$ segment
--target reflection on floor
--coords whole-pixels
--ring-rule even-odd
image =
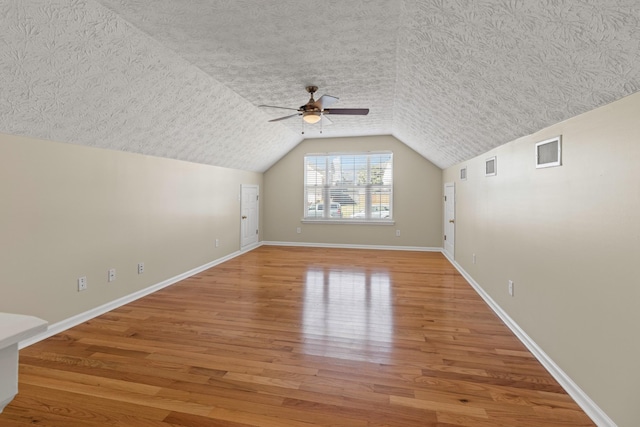
[[[327,356],[382,363],[388,363],[387,354],[391,351],[393,339],[393,314],[392,293],[388,271],[372,271],[354,267],[346,267],[337,269],[308,269],[304,283],[304,297],[302,330],[304,338],[322,339],[325,345],[304,345],[305,353],[322,356]],[[333,349],[333,343],[343,345],[349,342],[349,351],[338,355]]]

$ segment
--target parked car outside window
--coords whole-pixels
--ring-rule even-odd
[[[320,218],[324,217],[324,204],[321,203],[319,204],[309,206],[307,213],[306,218]],[[330,217],[335,218],[342,218],[341,206],[339,203],[330,203]]]
[[[385,218],[389,218],[390,214],[389,206],[383,205],[372,205],[371,208],[371,213],[370,218],[378,219],[379,218],[383,219]],[[353,218],[366,218],[366,212],[363,210],[353,215]]]

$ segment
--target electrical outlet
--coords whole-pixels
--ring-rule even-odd
[[[220,243],[219,239],[215,239],[215,247],[218,248]]]
[[[87,277],[85,276],[81,276],[83,277],[78,278],[77,284],[79,292],[87,289]]]
[[[116,269],[114,268],[110,268],[108,271],[108,282],[112,282],[115,281],[116,277]]]
[[[513,297],[514,295],[514,282],[511,280],[509,280],[508,283],[508,291],[509,295]]]
[[[142,263],[138,263],[137,268],[138,273],[139,275],[144,273],[144,263],[140,262]]]
[[[472,263],[475,264],[476,264],[476,256],[475,252],[472,256]]]
[[[297,227],[296,231],[298,235],[299,234],[301,233],[301,227]]]
[[[396,237],[400,237],[401,233],[400,230],[396,230],[395,235]]]

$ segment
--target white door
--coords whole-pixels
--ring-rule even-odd
[[[444,251],[449,255],[451,259],[454,259],[455,231],[455,188],[454,183],[446,183],[444,189]]]
[[[258,243],[258,237],[259,192],[259,187],[256,185],[241,185],[241,247],[244,247]]]

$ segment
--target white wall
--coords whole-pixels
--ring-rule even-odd
[[[265,184],[265,240],[283,242],[426,247],[442,247],[442,171],[392,136],[369,136],[364,137],[315,139],[305,140],[267,171],[264,176]],[[305,208],[304,193],[304,155],[310,153],[380,151],[386,150],[393,151],[394,171],[393,213],[396,225],[317,224],[301,223]],[[401,231],[401,237],[394,236],[397,229]],[[296,227],[301,227],[302,233],[296,234]]]
[[[640,260],[640,93],[512,142],[462,164],[446,169],[443,174],[445,182],[456,182],[456,238],[455,259],[559,366],[620,426],[640,426],[640,409],[637,386],[640,381],[640,288],[636,263]],[[534,169],[534,143],[562,134],[563,166],[554,168]],[[492,155],[497,155],[498,172],[496,177],[484,177],[484,160]],[[506,282],[510,279],[515,281],[515,297],[508,296]],[[468,167],[468,180],[458,180],[460,167]],[[471,263],[474,252],[478,263]]]
[[[241,184],[262,184],[262,174],[127,153],[0,134],[0,252],[0,311],[34,315],[54,323],[145,288],[239,250],[240,244],[240,203],[238,198]],[[81,276],[88,276],[88,290],[77,292],[77,278]],[[107,283],[108,268],[116,268],[116,282]],[[145,274],[137,275],[137,262],[145,262]],[[220,248],[215,248],[215,238],[220,239]]]

